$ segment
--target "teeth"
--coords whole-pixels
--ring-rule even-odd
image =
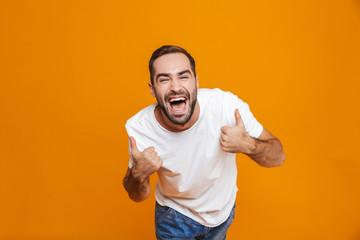
[[[170,102],[181,101],[185,101],[185,98],[183,97],[179,97],[177,98],[173,98],[169,100]]]

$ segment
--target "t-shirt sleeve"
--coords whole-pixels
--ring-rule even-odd
[[[129,159],[128,167],[131,168],[132,168],[133,164],[133,161],[131,153],[131,149],[130,138],[128,141],[128,145]]]
[[[244,102],[235,95],[229,92],[225,92],[225,98],[224,96],[225,101],[224,106],[225,104],[225,113],[229,122],[231,126],[235,125],[236,122],[235,117],[235,110],[238,109],[245,126],[247,132],[251,137],[258,138],[262,132],[263,131],[263,127],[257,120],[253,115],[250,109],[248,104]]]
[[[148,147],[154,145],[153,141],[149,141],[149,136],[153,136],[154,132],[152,120],[154,108],[155,108],[156,104],[153,104],[142,110],[135,115],[126,122],[125,126],[128,137],[128,143],[129,161],[128,165],[131,169],[134,164],[131,154],[131,146],[129,137],[133,137],[136,141],[136,145],[139,151],[144,151]]]
[[[131,148],[130,139],[129,137],[132,136],[132,132],[130,127],[129,126],[127,122],[125,126],[128,136],[128,147],[129,158],[129,162],[128,164],[129,168],[132,168],[133,164],[133,160],[131,154]]]

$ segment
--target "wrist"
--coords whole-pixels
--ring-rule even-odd
[[[247,155],[252,155],[256,154],[257,150],[257,144],[256,139],[249,136],[247,143],[247,148],[245,149],[247,149],[245,153]]]
[[[145,180],[146,180],[148,176],[144,176],[146,175],[140,173],[140,171],[139,173],[134,165],[133,168],[131,170],[131,174],[134,182],[136,182],[138,184],[143,184]]]

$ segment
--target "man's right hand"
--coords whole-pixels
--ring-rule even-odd
[[[134,178],[138,181],[142,181],[159,170],[163,163],[163,162],[160,158],[155,150],[155,148],[151,146],[147,148],[143,151],[142,152],[137,148],[136,141],[134,137],[130,137],[131,152],[131,156],[133,161],[132,174]]]

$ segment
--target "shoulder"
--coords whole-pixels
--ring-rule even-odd
[[[213,96],[217,96],[222,94],[225,93],[224,91],[218,88],[211,89],[209,88],[199,88],[198,91],[199,96],[206,97]]]
[[[223,123],[228,125],[228,124],[232,123],[235,109],[239,109],[240,113],[245,111],[248,107],[247,104],[240,99],[234,94],[228,91],[224,91],[220,89],[217,88],[213,89],[199,89],[198,94],[198,98],[200,105],[201,110],[202,109],[203,113],[207,113],[212,115],[212,117],[216,116],[220,118]]]
[[[225,91],[218,88],[210,89],[204,88],[202,88],[198,90],[198,97],[200,101],[209,101],[213,100],[218,101],[222,101],[220,102],[227,104],[225,103],[237,102],[235,103],[243,102],[238,96],[228,91]]]
[[[127,120],[127,121],[125,125],[126,129],[130,128],[131,127],[135,127],[140,126],[147,122],[151,122],[153,116],[150,114],[153,114],[154,109],[156,105],[156,103],[153,104],[143,109],[134,115],[134,116]]]

